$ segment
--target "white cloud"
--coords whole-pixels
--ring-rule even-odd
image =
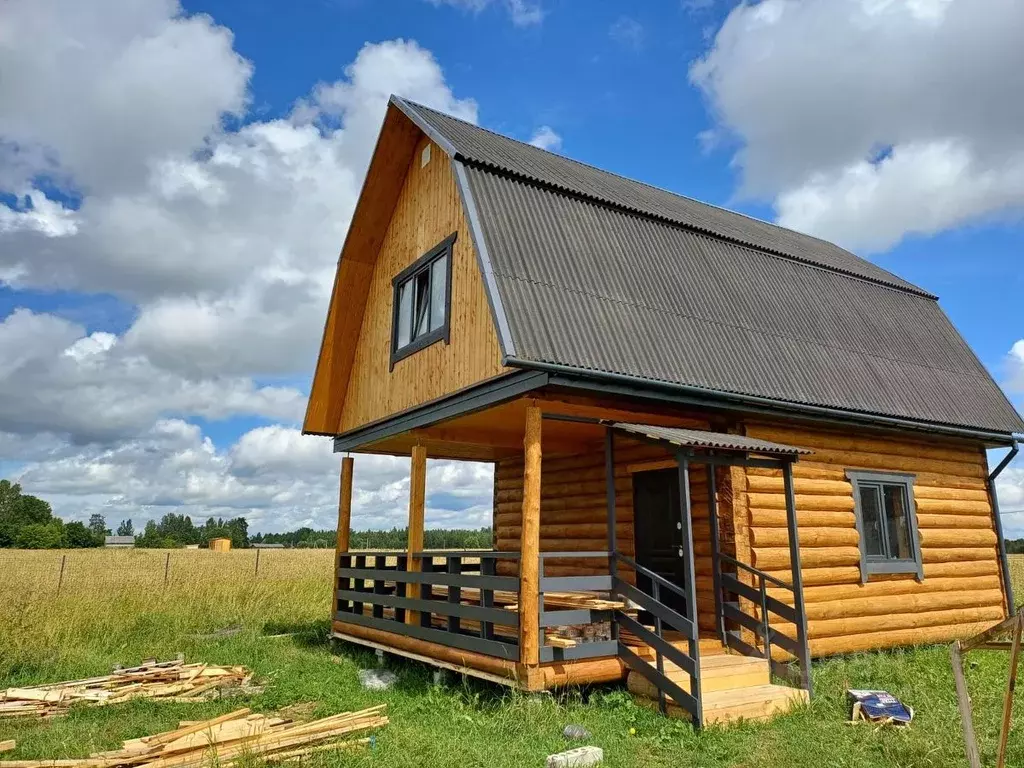
[[[303,526],[332,529],[336,523],[340,458],[332,453],[330,441],[301,435],[297,429],[269,425],[246,432],[230,449],[218,450],[199,428],[176,418],[156,421],[143,435],[105,447],[94,445],[76,447],[54,443],[43,459],[30,462],[16,477],[27,492],[40,494],[54,504],[55,513],[67,519],[87,519],[90,514],[102,513],[109,522],[131,517],[139,529],[147,519],[158,519],[168,512],[188,514],[199,521],[211,516],[246,516],[252,532],[290,530]],[[426,524],[430,527],[478,526],[490,523],[493,479],[489,465],[432,461],[428,463]],[[359,455],[355,461],[352,524],[355,529],[405,527],[408,518],[409,460],[385,456]]]
[[[928,234],[992,216],[1019,216],[1024,206],[1024,81],[1014,75],[1024,64],[1019,32],[1024,26],[1024,5],[1003,0],[767,0],[734,8],[703,58],[691,65],[690,80],[704,91],[721,130],[741,143],[733,162],[743,171],[743,194],[775,200],[780,223],[839,241],[848,246],[879,251],[890,247],[909,234]]]
[[[628,48],[635,50],[640,50],[643,46],[645,38],[645,30],[641,23],[631,17],[625,16],[621,16],[609,27],[609,35],[616,42]]]
[[[501,0],[497,3],[493,0],[429,0],[435,5],[448,5],[474,13],[479,13],[492,4],[500,4],[506,9],[514,25],[520,27],[532,26],[542,23],[546,13],[539,2],[532,2],[528,0]]]
[[[1015,342],[1004,360],[1003,371],[1003,387],[1012,394],[1024,394],[1024,338]]]
[[[337,257],[390,93],[394,92],[475,122],[476,102],[454,97],[433,54],[409,40],[365,44],[337,81],[316,84],[285,118],[254,120],[246,113],[252,64],[234,52],[231,32],[203,14],[186,14],[174,0],[103,0],[88,5],[67,0],[8,0],[0,36],[0,191],[17,196],[15,206],[0,204],[0,280],[11,287],[112,295],[134,310],[128,329],[88,329],[50,313],[19,310],[0,320],[0,459],[24,479],[27,490],[52,498],[59,513],[77,516],[106,509],[111,519],[176,508],[199,517],[221,510],[251,511],[254,528],[281,529],[298,523],[330,527],[337,508],[337,463],[327,439],[300,437],[294,426],[304,407],[304,395],[292,386],[264,383],[304,381],[312,370]],[[356,488],[365,499],[362,523],[397,524],[405,463],[369,457]],[[190,419],[218,420],[253,415],[281,423],[247,432],[232,446],[219,450]],[[528,14],[531,5],[511,2],[508,8]]]
[[[545,125],[538,128],[530,139],[529,144],[542,149],[553,151],[558,151],[562,145],[562,137],[549,126]]]

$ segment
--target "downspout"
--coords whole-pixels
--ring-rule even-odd
[[[995,481],[1008,464],[1014,459],[1020,449],[1016,438],[1011,448],[994,470],[989,474],[987,480],[988,492],[990,497],[996,534],[998,541],[998,549],[1007,605],[1008,616],[1012,616],[1015,611],[1015,603],[1010,575],[997,494],[996,495]]]

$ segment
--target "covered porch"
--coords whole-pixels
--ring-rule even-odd
[[[646,690],[664,711],[676,706],[700,726],[713,697],[701,687],[708,670],[729,661],[710,659],[724,654],[763,660],[765,672],[809,692],[809,655],[803,606],[791,465],[805,450],[702,428],[707,417],[664,413],[620,403],[518,397],[486,409],[386,437],[367,449],[410,455],[409,547],[397,552],[352,552],[347,548],[354,460],[343,459],[333,629],[336,637],[527,690],[630,679],[631,690]],[[427,456],[495,461],[495,551],[423,551]],[[732,536],[719,513],[730,468],[747,466],[779,469],[785,481],[791,582],[743,563],[723,539]],[[646,513],[633,478],[647,473],[672,476],[674,501],[655,515]],[[670,527],[671,545],[656,553],[641,545],[638,532],[650,518]],[[548,467],[555,482],[543,481]]]

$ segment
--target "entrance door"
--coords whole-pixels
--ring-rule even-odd
[[[685,586],[685,562],[682,552],[681,507],[678,470],[673,469],[633,473],[635,555],[638,563],[681,588]],[[685,616],[685,599],[671,590],[661,589],[660,601]],[[651,594],[650,579],[638,575],[638,587]]]

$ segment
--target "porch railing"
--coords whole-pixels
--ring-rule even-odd
[[[500,606],[518,601],[519,575],[498,575],[498,561],[519,562],[519,552],[464,551],[408,553],[404,551],[387,552],[345,552],[339,554],[336,575],[334,619],[339,622],[358,625],[513,661],[519,661],[518,631],[519,613]]]
[[[699,636],[692,590],[685,590],[619,552],[614,555],[614,592],[653,617],[654,631],[623,611],[616,611],[615,623],[655,651],[655,663],[653,667],[636,653],[625,643],[618,643],[618,654],[629,667],[647,679],[659,691],[659,707],[664,714],[667,708],[667,696],[690,714],[696,726],[700,727],[703,718],[701,701]],[[688,692],[665,673],[664,663],[666,659],[684,671],[689,677],[690,688]],[[635,572],[637,585],[646,582],[650,584],[650,594],[617,576],[620,565]],[[667,592],[682,599],[687,617],[662,602],[662,595]],[[684,651],[664,638],[666,625],[687,641],[688,651]]]
[[[720,573],[717,580],[720,586],[720,621],[727,621],[753,632],[755,645],[745,642],[740,629],[722,627],[723,640],[728,646],[745,655],[763,658],[769,662],[771,674],[811,693],[810,663],[805,624],[795,607],[767,593],[768,584],[793,594],[795,604],[796,592],[794,586],[721,552],[719,560],[751,575],[755,586],[742,582],[737,574]],[[795,627],[795,637],[790,637],[771,625],[772,614]],[[772,651],[775,646],[796,659],[797,669],[775,658]],[[756,612],[743,610],[740,598],[744,598],[757,608]]]
[[[569,625],[608,624],[608,637],[604,639],[580,642],[570,647],[556,647],[541,642],[539,652],[540,662],[563,661],[600,657],[616,656],[618,649],[613,611],[579,607],[549,610],[545,606],[545,594],[557,592],[610,592],[613,588],[613,577],[610,573],[587,575],[547,575],[548,561],[557,559],[578,560],[602,560],[605,566],[610,566],[611,553],[605,551],[589,551],[585,552],[541,552],[539,567],[539,626],[543,637],[546,628]]]

